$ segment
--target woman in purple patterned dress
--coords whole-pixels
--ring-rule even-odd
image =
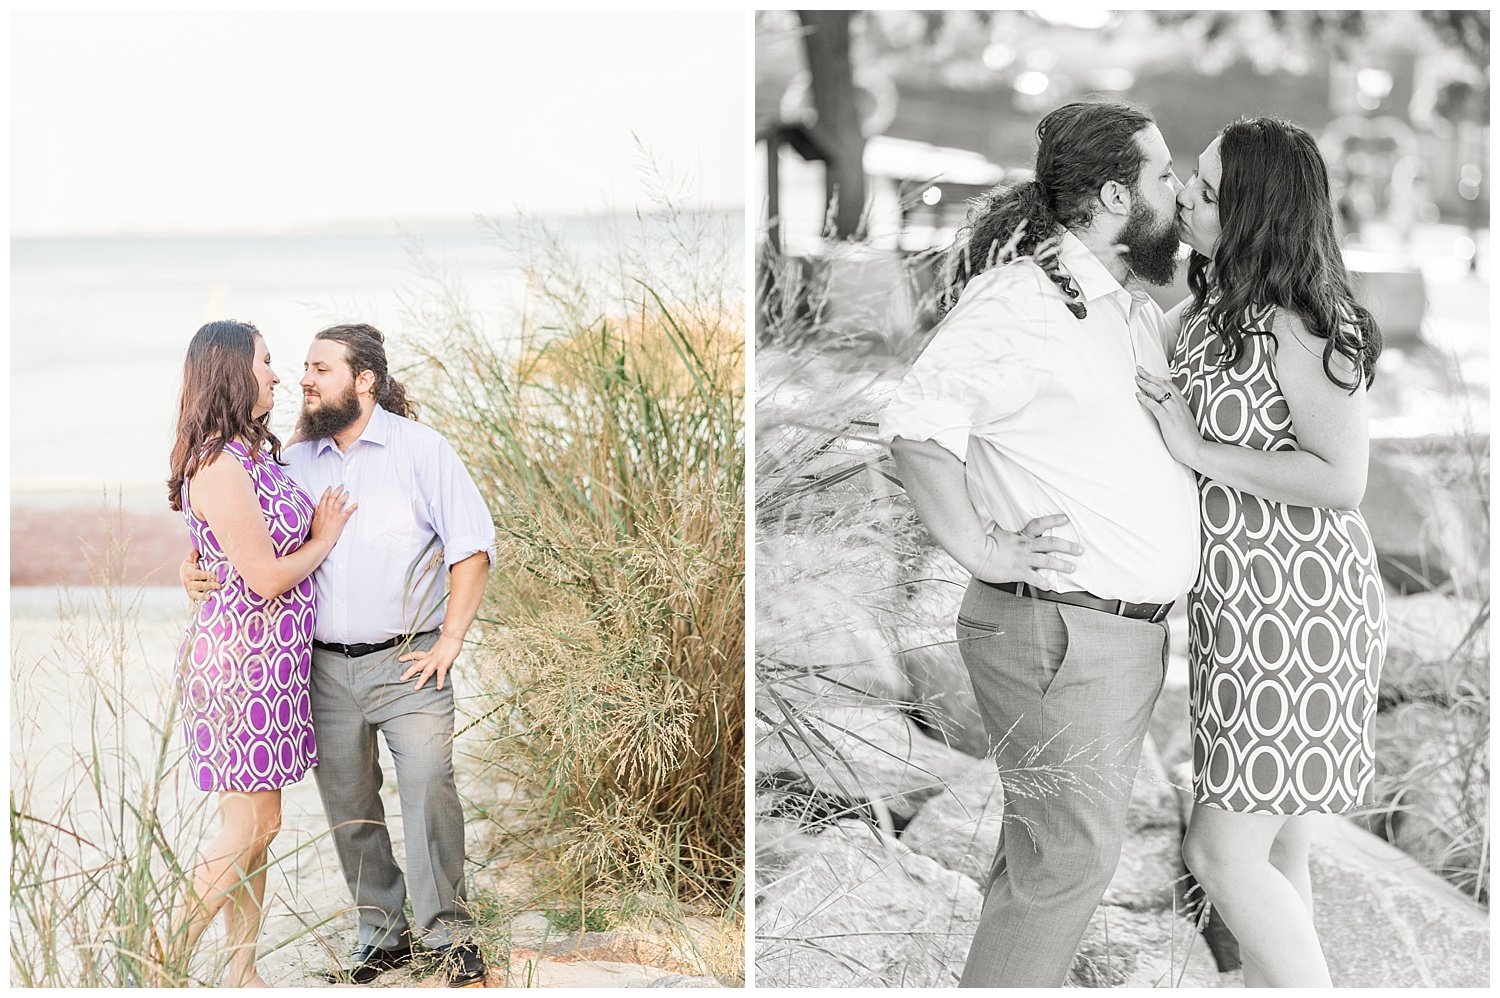
[[[1193,297],[1173,312],[1183,317],[1169,380],[1138,372],[1139,401],[1157,418],[1170,453],[1198,475],[1203,546],[1199,578],[1188,597],[1195,801],[1183,850],[1186,862],[1240,944],[1246,986],[1330,986],[1329,971],[1314,927],[1308,859],[1311,814],[1344,812],[1363,804],[1373,771],[1372,726],[1385,639],[1384,591],[1368,529],[1358,511],[1366,486],[1369,447],[1366,396],[1382,342],[1371,314],[1354,300],[1335,230],[1327,170],[1313,136],[1295,124],[1274,118],[1249,118],[1230,123],[1199,157],[1198,170],[1179,196],[1179,234],[1194,250],[1187,280]]]
[[[317,761],[309,711],[309,674],[314,605],[310,574],[325,559],[355,507],[342,490],[327,490],[317,504],[285,474],[279,463],[280,443],[267,422],[277,382],[263,338],[250,324],[219,320],[201,327],[188,347],[169,485],[171,507],[184,513],[203,567],[221,583],[199,608],[181,650],[181,698],[189,757],[199,789],[217,792],[221,830],[199,855],[191,885],[173,916],[172,940],[189,954],[218,909],[225,910],[230,986],[266,986],[255,970],[255,948],[265,884],[267,850],[280,828],[280,789],[301,779]]]

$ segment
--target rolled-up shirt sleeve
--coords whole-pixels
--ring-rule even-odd
[[[496,558],[494,522],[482,496],[461,460],[447,441],[440,441],[433,451],[428,480],[428,518],[443,544],[445,566],[450,569],[454,564],[480,552],[486,553],[490,568],[494,567]]]
[[[930,343],[897,387],[892,403],[879,415],[879,436],[887,442],[898,436],[912,440],[932,440],[965,461],[972,428],[1005,418],[1023,407],[1036,393],[1046,370],[1042,361],[1050,323],[1045,310],[1045,275],[1033,264],[1022,262],[987,272],[971,280],[955,306],[942,321]]]

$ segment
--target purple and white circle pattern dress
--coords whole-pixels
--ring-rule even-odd
[[[200,554],[200,567],[216,576],[221,588],[201,604],[181,648],[181,700],[188,753],[197,786],[204,791],[256,791],[280,788],[299,781],[317,761],[309,694],[312,637],[315,609],[313,585],[310,576],[282,595],[266,600],[253,592],[230,564],[207,522],[192,515],[188,482],[183,483],[182,504],[193,543]],[[231,440],[224,453],[241,461],[251,478],[278,558],[298,549],[308,535],[315,504],[265,450],[253,459],[243,444]]]
[[[1202,555],[1199,577],[1189,595],[1189,653],[1195,801],[1225,810],[1289,815],[1344,812],[1364,803],[1373,774],[1373,723],[1386,638],[1385,595],[1370,534],[1359,511],[1301,507],[1267,500],[1199,475]],[[1185,324],[1173,357],[1172,374],[1206,440],[1267,451],[1299,449],[1288,405],[1275,376],[1271,308],[1263,308],[1245,325],[1242,356],[1230,367],[1220,366],[1220,339],[1209,331],[1204,312]]]

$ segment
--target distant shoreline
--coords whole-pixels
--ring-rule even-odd
[[[112,496],[107,505],[103,491],[68,490],[34,494],[11,492],[9,585],[16,586],[98,585],[106,581],[129,585],[176,586],[177,568],[191,544],[183,514],[170,511],[163,496],[157,511],[123,500],[118,507]]]
[[[665,218],[669,213],[664,210],[644,211],[622,209],[616,210],[520,213],[513,210],[477,213],[460,217],[372,218],[335,219],[296,226],[268,227],[263,229],[199,230],[188,229],[155,231],[127,230],[107,232],[12,233],[12,241],[163,239],[196,239],[313,236],[389,236],[396,233],[418,235],[472,232],[490,223],[505,226],[549,225],[643,218]],[[706,205],[686,208],[680,214],[692,216],[743,216],[744,205],[719,206]]]

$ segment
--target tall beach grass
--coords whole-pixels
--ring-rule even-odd
[[[744,848],[744,329],[738,239],[723,216],[680,210],[673,191],[661,190],[660,211],[621,223],[607,256],[584,259],[542,225],[531,225],[522,242],[529,292],[524,315],[480,317],[435,267],[408,310],[419,358],[409,373],[425,404],[423,419],[453,441],[495,515],[499,550],[474,644],[482,675],[480,722],[492,746],[483,765],[515,794],[493,817],[506,850],[543,860],[555,897],[578,899],[578,911],[650,907],[656,897],[670,913],[685,903],[734,919],[742,907]]]

